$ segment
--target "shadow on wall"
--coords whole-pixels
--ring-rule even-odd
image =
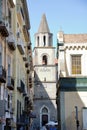
[[[59,111],[58,120],[59,128],[62,130],[66,130],[64,129],[70,130],[77,129],[79,126],[79,130],[81,130],[84,126],[85,122],[86,124],[86,119],[84,122],[83,117],[83,112],[84,106],[86,109],[87,105],[87,102],[86,104],[87,98],[87,77],[61,77],[59,80],[58,97],[58,113]],[[86,115],[85,119],[87,117]]]
[[[35,74],[35,78],[34,93],[34,112],[36,113],[36,117],[33,121],[32,128],[33,126],[32,130],[36,128],[39,129],[41,124],[43,126],[47,123],[49,123],[47,122],[51,120],[53,121],[57,121],[57,115],[56,100],[56,81],[52,82],[46,81],[47,80],[41,81],[40,80],[36,73]]]

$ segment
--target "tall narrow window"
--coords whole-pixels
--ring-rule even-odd
[[[39,35],[37,38],[37,46],[39,46]]]
[[[10,74],[11,68],[9,63],[8,66],[8,76],[12,75]]]
[[[8,54],[8,76],[11,76],[11,58]]]
[[[45,47],[46,45],[46,36],[43,36],[43,41]]]
[[[10,29],[11,27],[11,10],[9,8],[8,10],[9,20],[8,18]]]
[[[17,121],[19,121],[21,116],[21,103],[18,99],[17,101]]]
[[[1,86],[0,88],[0,101],[1,99]]]
[[[2,65],[2,45],[0,43],[0,65]]]
[[[45,54],[42,58],[42,63],[43,65],[47,65],[47,56]]]
[[[10,95],[8,95],[8,108],[10,108]]]
[[[71,56],[72,64],[72,74],[81,74],[81,55],[73,55]]]
[[[2,53],[0,51],[0,65],[2,65]]]

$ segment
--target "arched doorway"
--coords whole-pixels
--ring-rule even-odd
[[[41,127],[45,125],[47,122],[48,124],[49,118],[49,109],[45,106],[44,105],[41,109],[41,114],[40,119],[41,119],[40,123],[41,125],[40,124]]]

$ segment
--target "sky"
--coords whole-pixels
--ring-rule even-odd
[[[53,33],[53,46],[55,46],[56,48],[57,42],[57,34],[60,29],[66,34],[74,34],[83,33],[87,33],[87,0],[27,0],[28,7],[29,13],[30,23],[31,27],[30,31],[32,47],[34,47],[35,41],[34,34],[37,33],[41,20],[43,14],[45,14],[47,19],[48,25],[51,33]]]

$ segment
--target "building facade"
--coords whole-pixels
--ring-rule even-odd
[[[58,117],[59,129],[64,130],[70,130],[77,129],[81,130],[83,129],[87,129],[87,101],[86,103],[87,97],[87,71],[86,67],[87,53],[87,34],[64,34],[63,31],[60,31],[57,36],[58,42],[58,81],[57,97],[58,113]]]
[[[27,1],[25,0],[0,0],[0,130],[20,130],[21,127],[28,130],[30,125],[31,117],[29,117],[30,113],[32,113],[33,105],[33,92],[32,85],[33,87],[32,80],[33,69],[32,54],[32,49],[30,35],[30,31],[29,33],[30,27],[30,23],[28,10],[27,5]]]
[[[36,117],[33,122],[33,128],[31,129],[40,128],[50,121],[56,121],[57,119],[56,101],[56,73],[55,56],[55,47],[53,47],[53,38],[52,40],[53,35],[50,31],[48,25],[45,14],[43,14],[40,25],[38,31],[35,35],[35,39],[34,56],[34,112],[36,113]]]

